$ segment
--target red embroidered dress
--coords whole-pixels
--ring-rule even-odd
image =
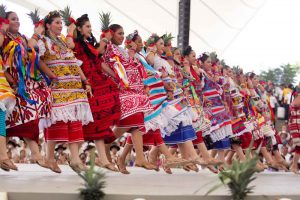
[[[140,62],[130,57],[125,49],[122,48],[111,43],[109,43],[106,50],[105,54],[103,56],[104,60],[116,73],[117,78],[120,84],[120,92],[121,114],[121,119],[119,127],[137,127],[144,126],[144,112],[152,111],[152,106],[148,98],[145,93],[141,70],[143,67]]]
[[[101,61],[97,51],[93,51],[96,55],[93,54],[89,56],[84,50],[84,49],[80,42],[75,42],[75,47],[74,51],[77,58],[83,61],[81,68],[86,76],[90,81],[93,93],[93,97],[89,97],[89,103],[93,114],[94,122],[90,123],[83,127],[84,135],[85,140],[98,140],[102,139],[106,140],[114,136],[114,135],[110,127],[114,125],[119,121],[120,117],[120,109],[119,90],[116,83],[113,81],[102,72],[101,65]],[[91,48],[95,48],[89,44]]]
[[[25,137],[30,138],[36,140],[38,139],[39,131],[38,125],[39,119],[48,117],[50,113],[50,102],[49,98],[50,94],[47,86],[43,80],[37,81],[32,79],[27,76],[28,70],[27,66],[30,61],[31,57],[27,51],[27,39],[23,36],[19,35],[19,36],[15,38],[12,36],[6,38],[4,42],[2,51],[3,55],[4,68],[12,77],[17,84],[19,88],[25,86],[24,90],[26,93],[27,101],[18,93],[16,96],[16,105],[14,109],[11,114],[7,116],[7,120],[6,122],[8,130],[7,131],[7,136],[12,136]],[[20,70],[23,71],[23,75],[20,79]],[[24,84],[19,83],[24,80]],[[36,102],[32,103],[29,102]]]

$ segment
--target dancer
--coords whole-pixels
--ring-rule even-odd
[[[110,32],[113,32],[112,37],[103,56],[104,60],[103,67],[109,68],[112,73],[106,73],[114,78],[119,85],[121,112],[120,122],[117,125],[113,130],[117,138],[127,132],[131,133],[136,154],[135,166],[151,170],[157,168],[145,160],[143,152],[143,142],[142,137],[143,133],[140,131],[145,127],[144,120],[144,113],[151,111],[153,109],[148,97],[145,93],[144,86],[142,79],[143,75],[141,70],[142,66],[139,62],[135,62],[134,56],[136,52],[137,45],[134,42],[130,43],[131,47],[128,51],[119,46],[124,42],[124,31],[121,25],[113,24],[109,27]]]
[[[7,117],[7,137],[11,137],[14,136],[23,138],[28,145],[31,151],[30,163],[35,163],[43,167],[47,167],[46,163],[39,151],[38,145],[39,133],[39,120],[48,117],[50,112],[49,108],[50,108],[49,90],[44,80],[41,80],[38,70],[39,66],[37,65],[38,57],[36,50],[32,45],[36,44],[36,37],[42,33],[42,29],[37,29],[34,31],[40,31],[33,34],[32,38],[28,39],[19,33],[20,24],[18,15],[14,12],[11,11],[6,13],[6,17],[9,21],[9,26],[6,33],[3,32],[0,36],[2,39],[5,35],[4,41],[0,44],[2,50],[5,75],[10,85],[14,90],[16,94],[16,105],[11,113]],[[14,166],[10,169],[17,169]]]
[[[73,30],[75,26],[73,25],[67,37],[69,47],[74,49],[75,54],[78,59],[83,61],[81,68],[88,80],[90,80],[93,93],[93,96],[89,96],[89,103],[93,114],[94,122],[90,123],[87,125],[83,126],[84,137],[85,141],[89,141],[93,140],[95,143],[99,158],[99,164],[97,161],[97,165],[112,171],[118,171],[114,164],[110,163],[107,157],[105,147],[105,143],[112,143],[115,137],[111,129],[119,120],[120,116],[120,107],[119,92],[117,84],[102,72],[101,63],[101,54],[103,54],[107,43],[111,38],[111,33],[107,32],[105,37],[100,40],[99,44],[93,35],[90,21],[87,14],[85,14],[76,20],[76,37],[75,37],[73,42]]]
[[[83,139],[83,134],[82,125],[86,125],[94,120],[90,108],[87,97],[87,92],[91,95],[91,89],[89,80],[84,75],[80,67],[83,61],[76,59],[73,52],[67,46],[65,38],[61,35],[62,25],[60,14],[56,11],[52,11],[44,18],[45,28],[45,36],[38,41],[40,61],[41,69],[52,79],[52,93],[51,95],[52,99],[51,114],[50,118],[44,121],[47,127],[45,134],[45,138],[47,142],[47,157],[51,170],[57,173],[61,173],[61,171],[54,159],[54,153],[56,142],[67,142],[71,153],[70,160],[70,166],[74,171],[79,172],[87,169],[81,161],[79,155],[79,146]]]
[[[289,125],[289,131],[291,135],[293,143],[294,149],[294,155],[291,167],[290,166],[290,171],[294,172],[295,174],[299,174],[298,161],[299,163],[300,153],[300,134],[299,132],[300,128],[299,124],[300,112],[300,88],[298,87],[296,87],[292,94],[292,95],[294,98],[290,105],[290,115],[289,122],[288,127]]]

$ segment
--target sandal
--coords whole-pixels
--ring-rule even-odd
[[[148,162],[144,161],[146,162],[144,162],[141,164],[135,163],[135,167],[139,167],[143,168],[147,170],[155,170],[156,168],[157,167],[153,165]]]
[[[225,170],[225,168],[224,164],[221,165],[220,166],[219,164],[218,169],[220,172]]]
[[[163,165],[163,170],[168,174],[172,174],[171,168],[164,166]]]
[[[116,164],[118,169],[120,173],[125,174],[129,174],[131,173],[127,170],[125,165],[122,165],[121,167],[120,157],[119,159],[118,157],[117,162]]]
[[[52,171],[56,173],[61,173],[62,172],[57,163],[55,161],[53,162],[48,162],[48,168]]]
[[[95,164],[98,166],[102,168],[104,168],[114,172],[118,172],[119,171],[115,166],[113,163],[109,163],[105,164]]]
[[[84,164],[80,162],[76,163],[74,163],[70,162],[69,165],[72,169],[74,171],[77,173],[81,173],[83,171],[87,171],[88,169]]]
[[[191,163],[184,166],[184,167],[189,170],[191,171],[198,172],[199,172],[199,169],[196,164]]]
[[[44,158],[39,158],[41,159],[30,159],[30,163],[32,164],[36,164],[44,168],[49,168],[48,164],[45,160]]]
[[[218,174],[218,169],[217,169],[212,165],[208,165],[207,168],[212,172],[215,174]]]
[[[295,174],[300,174],[299,169],[296,167],[291,167],[290,170],[292,172]]]
[[[8,171],[13,170],[18,171],[18,169],[16,165],[9,159],[3,159],[5,160],[1,160],[0,163],[0,168],[5,171]]]
[[[190,170],[188,166],[186,165],[184,165],[183,168],[185,171],[190,172]]]
[[[221,165],[225,163],[219,160],[214,158],[209,158],[211,159],[208,159],[207,163],[210,165]]]
[[[169,159],[167,159],[164,164],[165,167],[170,168],[177,168],[178,166],[182,166],[186,164],[187,164],[192,162],[181,158],[174,158],[172,159],[167,160]]]

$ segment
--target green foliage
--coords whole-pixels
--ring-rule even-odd
[[[40,9],[35,9],[34,12],[32,10],[31,12],[27,14],[31,19],[34,25],[38,23],[40,21],[39,10]]]
[[[95,169],[95,153],[92,153],[91,158],[91,163],[90,168],[86,171],[78,174],[84,181],[84,188],[80,188],[80,196],[82,200],[100,200],[104,198],[105,194],[103,190],[105,187],[105,183],[104,178],[105,180],[105,174],[96,170]]]
[[[169,46],[171,44],[171,40],[175,37],[171,35],[173,34],[169,33],[167,33],[163,35],[162,38],[164,42],[165,47],[166,46]]]
[[[1,18],[5,18],[6,14],[6,6],[3,4],[1,4],[0,7],[0,16]]]
[[[66,26],[70,26],[72,22],[70,20],[72,12],[71,11],[69,6],[67,6],[63,9],[65,10],[61,10],[59,11],[64,22]]]
[[[295,83],[297,75],[300,71],[300,65],[296,64],[295,65],[287,64],[285,65],[283,65],[274,69],[270,69],[261,71],[260,76],[260,78],[266,81],[272,81],[273,83],[278,85],[285,84]]]
[[[101,30],[104,31],[110,30],[109,29],[109,27],[111,23],[111,16],[110,12],[106,13],[102,12],[103,13],[99,13],[100,20],[101,24]]]
[[[208,194],[212,192],[218,188],[224,185],[228,186],[232,195],[232,199],[235,200],[244,200],[248,194],[252,193],[254,188],[254,186],[250,186],[248,185],[256,179],[257,178],[253,176],[257,170],[256,171],[256,166],[259,159],[258,155],[254,155],[251,159],[250,154],[250,149],[252,149],[253,144],[253,140],[252,142],[249,149],[246,154],[246,158],[245,161],[240,162],[239,160],[234,160],[232,165],[228,167],[226,167],[224,171],[220,172],[218,176],[221,182],[221,184],[219,184],[210,189],[207,193]]]

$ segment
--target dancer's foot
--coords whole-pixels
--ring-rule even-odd
[[[117,162],[117,166],[119,170],[119,172],[121,172],[123,174],[130,174],[130,173],[126,168],[125,163],[120,160],[120,158],[118,158]]]
[[[208,163],[201,158],[199,157],[193,160],[194,163],[202,166],[203,167],[209,166],[208,165]]]
[[[136,167],[140,167],[145,169],[148,170],[155,170],[157,167],[154,165],[146,161],[139,162],[137,161],[136,160],[135,165]]]
[[[83,171],[87,171],[88,170],[87,166],[86,166],[80,161],[81,162],[77,162],[71,161],[69,164],[69,165],[72,169],[74,171],[77,173],[79,173]]]
[[[120,171],[115,167],[116,166],[112,163],[108,163],[104,164],[100,163],[95,164],[101,168],[104,168],[111,171],[116,172]]]
[[[211,158],[213,157],[209,158],[209,159],[205,161],[210,165],[220,165],[225,163],[215,158]]]
[[[299,170],[297,165],[292,164],[290,168],[290,171],[296,174],[300,174]]]
[[[163,166],[163,170],[168,174],[172,174],[172,172],[170,168],[165,166]]]
[[[56,161],[47,161],[48,168],[52,171],[56,173],[61,173],[62,172],[58,165]]]
[[[186,160],[181,158],[171,157],[173,158],[166,159],[165,164],[164,162],[164,166],[166,166],[168,168],[175,168],[179,166],[182,166],[191,162],[191,161]]]
[[[48,164],[45,159],[45,158],[41,156],[39,157],[31,157],[30,162],[32,164],[36,164],[44,168],[49,168]]]
[[[193,171],[198,172],[199,170],[199,169],[196,164],[190,163],[188,165],[187,163],[184,167],[185,170],[188,171]]]
[[[208,165],[207,168],[212,172],[216,174],[218,174],[218,169],[217,169],[213,166],[212,165]]]
[[[16,172],[18,169],[17,167],[10,159],[6,158],[8,159],[0,160],[0,168],[5,171],[15,170]]]

